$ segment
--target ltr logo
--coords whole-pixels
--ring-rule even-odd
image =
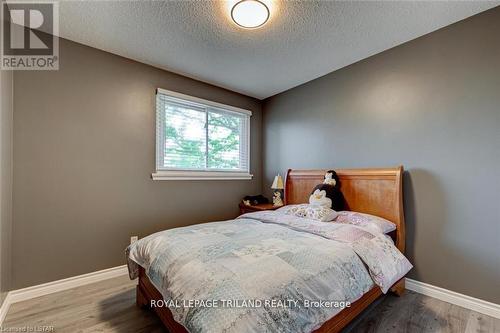
[[[58,69],[58,41],[57,37],[58,31],[57,2],[20,1],[2,2],[2,69]]]

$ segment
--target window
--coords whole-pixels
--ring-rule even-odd
[[[157,89],[156,98],[156,171],[153,175],[153,179],[163,180],[182,179],[251,179],[252,175],[249,172],[250,111],[222,104],[161,89]]]

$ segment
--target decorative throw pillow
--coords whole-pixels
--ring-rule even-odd
[[[334,222],[349,224],[355,225],[368,228],[372,230],[386,234],[395,230],[397,225],[383,218],[376,216],[368,214],[350,211],[341,211],[337,213],[337,216]]]
[[[337,217],[337,212],[327,207],[318,205],[304,204],[297,205],[291,205],[285,206],[277,210],[279,212],[299,217],[304,218],[315,220],[323,222],[329,222],[333,220]]]

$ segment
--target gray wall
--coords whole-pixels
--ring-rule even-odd
[[[264,106],[264,188],[268,189],[275,173],[291,168],[372,167],[403,164],[407,171],[404,178],[407,231],[407,254],[415,266],[409,277],[492,302],[500,303],[500,167],[500,7],[489,11],[387,51],[266,100]]]
[[[10,286],[11,268],[11,238],[12,216],[12,137],[13,115],[13,73],[9,71],[0,70],[0,304],[2,303]]]
[[[60,71],[17,71],[14,77],[14,161],[13,288],[18,288],[125,264],[124,250],[132,235],[143,236],[163,229],[203,222],[233,218],[238,212],[238,204],[242,196],[261,192],[261,121],[260,102],[251,98],[65,40],[60,40]],[[155,90],[159,87],[252,110],[251,125],[251,171],[254,175],[253,181],[151,181],[150,176],[155,166]]]

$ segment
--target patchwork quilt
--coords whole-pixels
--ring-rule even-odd
[[[190,332],[308,332],[313,331],[372,288],[376,283],[385,292],[411,269],[411,265],[386,235],[366,230],[362,227],[337,223],[316,221],[272,211],[245,214],[234,220],[201,224],[158,232],[142,239],[129,246],[126,250],[130,277],[135,279],[138,274],[138,265],[143,266],[150,280],[165,298],[164,305],[170,309],[176,321],[180,323]]]

